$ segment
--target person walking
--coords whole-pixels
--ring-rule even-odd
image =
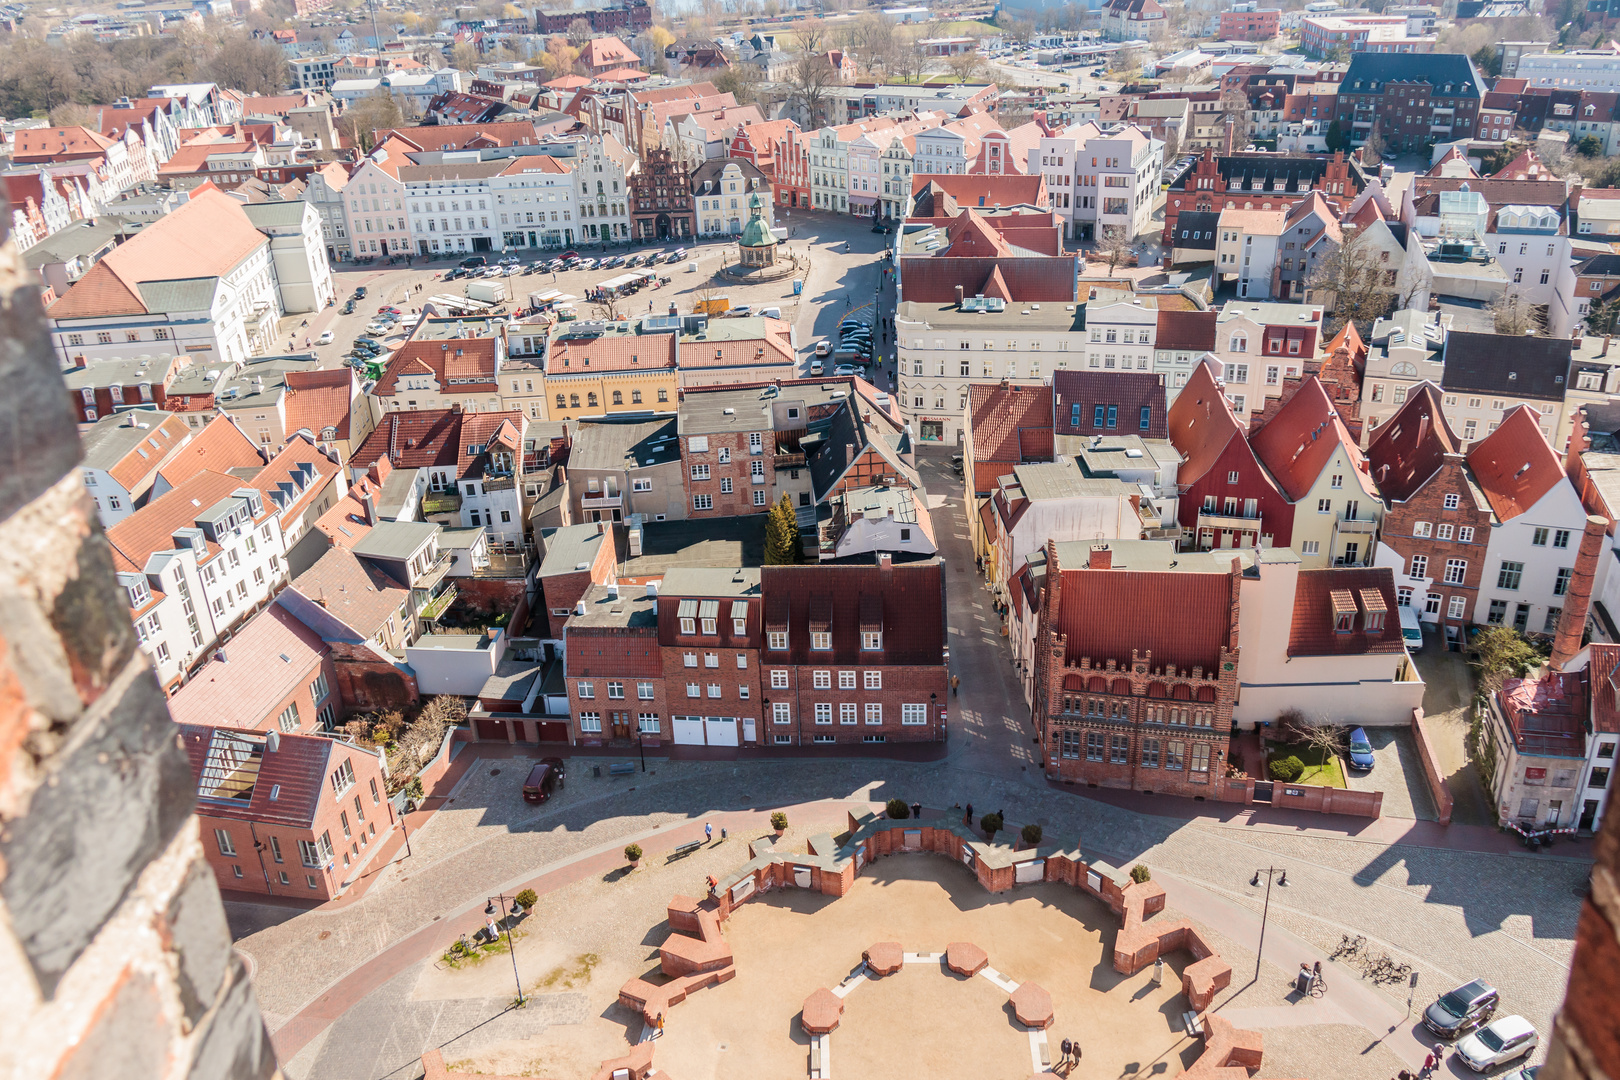
[[[958,692],[960,683],[960,679],[959,675],[953,675],[951,681],[952,696],[958,696]]]
[[[708,842],[712,840],[712,824],[707,822],[706,822],[704,827],[705,837],[705,842]]]
[[[918,819],[920,820],[922,812],[922,804],[919,802],[913,802],[911,805],[912,815],[914,819]]]
[[[1438,1067],[1439,1059],[1434,1051],[1430,1051],[1425,1058],[1419,1077],[1426,1078],[1431,1076]]]
[[[973,823],[973,807],[970,801],[965,808],[964,825],[971,827]]]

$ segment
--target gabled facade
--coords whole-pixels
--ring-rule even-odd
[[[1278,537],[1293,537],[1296,505],[1278,485],[1251,448],[1244,424],[1236,417],[1210,362],[1201,362],[1171,406],[1169,414],[1169,439],[1185,458],[1178,472],[1179,501],[1178,521],[1197,549],[1271,547]]]

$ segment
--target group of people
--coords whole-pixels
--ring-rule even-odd
[[[1079,1041],[1066,1038],[1061,1041],[1060,1046],[1062,1057],[1054,1066],[1054,1071],[1061,1076],[1066,1076],[1074,1067],[1078,1065],[1082,1055],[1082,1051]]]
[[[1435,1043],[1430,1051],[1426,1056],[1422,1068],[1415,1076],[1408,1070],[1400,1070],[1394,1080],[1426,1080],[1439,1071],[1444,1059],[1445,1049],[1441,1043]]]

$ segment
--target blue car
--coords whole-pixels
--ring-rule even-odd
[[[1364,729],[1357,727],[1350,732],[1348,740],[1349,744],[1349,762],[1352,768],[1360,770],[1371,770],[1375,764],[1371,746]]]

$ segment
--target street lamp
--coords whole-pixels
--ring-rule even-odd
[[[484,912],[488,916],[494,917],[498,911],[504,922],[506,914],[506,904],[511,899],[514,912],[517,906],[515,898],[507,898],[503,894],[489,899]],[[505,929],[514,972],[514,979],[517,986],[517,1006],[521,1008],[527,1004],[523,993],[516,963],[515,952],[510,931],[510,923]]]
[[[1288,885],[1285,868],[1268,867],[1263,869],[1257,869],[1249,884],[1253,887],[1257,887],[1262,874],[1266,875],[1266,894],[1262,917],[1262,923],[1257,951],[1257,959],[1255,979],[1259,977],[1267,917],[1269,912],[1269,899],[1272,883],[1272,875],[1278,875],[1277,883],[1280,888]]]

